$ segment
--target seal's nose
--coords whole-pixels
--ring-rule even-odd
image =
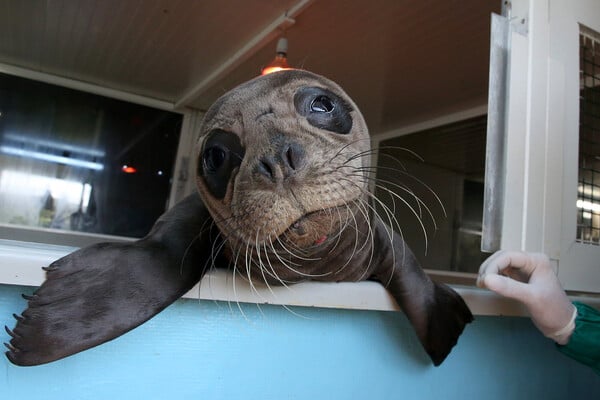
[[[274,182],[278,181],[282,181],[294,175],[305,166],[306,162],[305,152],[303,147],[296,143],[286,141],[276,148],[275,154],[269,154],[265,155],[258,160],[257,170],[259,174]]]
[[[305,161],[305,155],[304,148],[296,143],[292,143],[285,147],[282,153],[281,158],[283,162],[284,167],[291,173],[292,173],[304,167]]]

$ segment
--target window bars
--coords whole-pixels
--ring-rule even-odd
[[[589,244],[600,245],[600,34],[582,27],[580,35],[580,104],[579,127],[579,165],[577,207],[577,241]]]

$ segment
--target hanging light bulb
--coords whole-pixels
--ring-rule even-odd
[[[274,72],[285,70],[294,69],[290,67],[287,61],[287,57],[288,43],[286,38],[279,38],[276,49],[276,55],[272,62],[262,69],[261,75],[265,75]]]

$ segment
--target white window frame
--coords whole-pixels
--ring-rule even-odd
[[[582,292],[600,293],[600,246],[576,242],[576,208],[578,171],[579,119],[579,23],[600,32],[600,4],[595,0],[517,0],[512,2],[506,134],[504,207],[500,248],[547,253],[557,268],[559,278],[566,290]]]

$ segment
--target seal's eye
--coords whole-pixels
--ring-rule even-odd
[[[233,133],[225,131],[220,129],[216,129],[209,133],[204,141],[203,147],[198,164],[198,176],[203,178],[207,188],[214,197],[221,199],[224,197],[234,172],[240,165],[244,157],[245,151],[241,144],[239,137]]]
[[[352,107],[341,97],[327,89],[318,87],[303,87],[298,90],[294,96],[294,103],[297,113],[305,118],[312,125],[318,128],[341,134],[348,134],[352,128],[353,120],[351,115]]]
[[[203,157],[204,168],[206,172],[211,173],[215,173],[221,167],[222,167],[227,157],[227,153],[222,149],[218,147],[211,147],[204,150]]]
[[[335,108],[333,101],[328,97],[324,95],[319,95],[311,102],[310,106],[310,110],[313,112],[327,113],[331,113]]]

